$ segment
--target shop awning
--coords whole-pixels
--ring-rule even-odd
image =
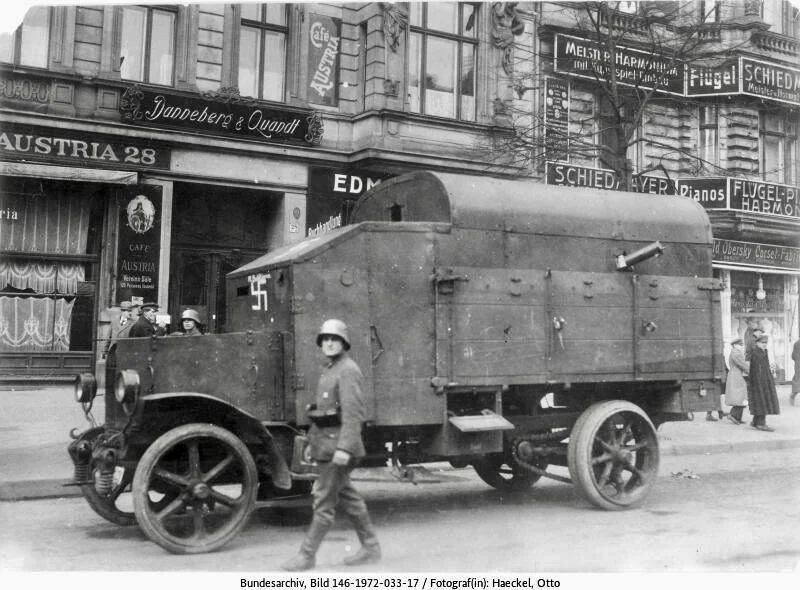
[[[712,264],[713,268],[737,271],[749,272],[765,274],[770,274],[791,275],[800,276],[800,269],[795,269],[759,266],[753,266],[713,262]]]
[[[5,175],[51,179],[85,182],[95,182],[121,184],[136,184],[138,179],[138,172],[59,166],[19,162],[1,161],[0,166],[0,175]]]

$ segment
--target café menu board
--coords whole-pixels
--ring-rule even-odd
[[[139,185],[120,188],[121,194],[119,221],[119,245],[117,257],[116,290],[117,303],[136,297],[146,301],[157,301],[158,287],[162,209],[162,190],[160,186]]]

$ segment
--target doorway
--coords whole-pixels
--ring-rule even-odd
[[[171,331],[181,330],[180,314],[188,307],[200,313],[203,333],[220,333],[226,331],[226,274],[267,252],[268,230],[273,224],[282,195],[268,191],[186,183],[174,183],[171,261],[170,266],[169,309],[171,316]]]

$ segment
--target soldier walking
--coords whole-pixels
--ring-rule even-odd
[[[351,483],[351,475],[357,461],[366,454],[361,434],[365,411],[362,383],[363,375],[357,364],[349,356],[350,343],[346,325],[341,320],[331,319],[324,322],[317,337],[317,343],[328,362],[318,382],[315,401],[309,408],[308,417],[313,422],[308,434],[312,457],[319,465],[319,475],[313,486],[313,519],[298,554],[282,566],[286,571],[304,571],[314,567],[316,553],[324,537],[334,523],[336,507],[340,507],[352,522],[361,543],[359,551],[354,555],[343,559],[346,566],[377,562],[381,557],[380,546],[368,513],[365,501]]]

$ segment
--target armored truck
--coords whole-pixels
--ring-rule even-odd
[[[267,253],[227,275],[228,333],[193,337],[130,338],[116,343],[106,367],[105,422],[75,435],[69,449],[75,468],[75,483],[98,514],[119,525],[138,524],[150,539],[175,554],[211,551],[223,546],[243,528],[255,507],[286,502],[308,493],[316,472],[306,448],[307,412],[323,362],[315,338],[323,321],[333,317],[348,323],[353,357],[364,373],[367,404],[364,467],[388,468],[410,479],[416,466],[445,460],[462,469],[471,466],[483,481],[502,492],[524,491],[544,476],[571,483],[590,504],[612,511],[641,505],[656,481],[659,462],[658,425],[718,407],[723,368],[720,329],[720,281],[712,277],[712,236],[708,218],[700,205],[686,198],[548,186],[528,181],[416,171],[381,183],[357,201],[351,224]],[[98,390],[95,375],[78,376],[74,393],[89,417]],[[132,509],[118,502],[124,495],[132,496]]]

